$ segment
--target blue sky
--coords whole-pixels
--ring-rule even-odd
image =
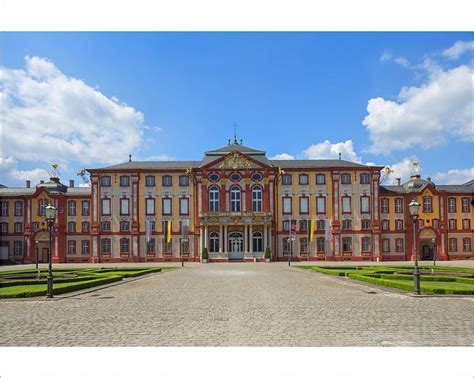
[[[399,176],[407,177],[411,158],[420,160],[423,175],[433,177],[440,182],[462,182],[474,175],[472,105],[473,33],[135,33],[83,33],[2,33],[0,37],[3,75],[0,81],[4,95],[2,150],[2,183],[10,186],[21,185],[26,177],[36,181],[49,170],[49,161],[59,161],[63,181],[76,178],[75,172],[86,167],[97,167],[127,160],[129,152],[137,159],[202,159],[203,151],[224,145],[232,135],[234,121],[238,124],[237,133],[246,145],[267,151],[268,157],[332,158],[340,151],[346,160],[393,166]]]

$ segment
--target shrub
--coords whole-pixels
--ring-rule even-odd
[[[204,248],[202,254],[202,259],[204,260],[208,260],[209,256],[208,253],[208,249],[206,248]]]
[[[264,258],[267,259],[271,259],[271,251],[269,247],[267,246],[265,250]]]

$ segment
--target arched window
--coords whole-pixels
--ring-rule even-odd
[[[231,211],[234,212],[240,212],[241,210],[241,191],[239,187],[235,186],[231,188],[231,196],[230,200],[231,204]]]
[[[219,252],[219,234],[216,232],[211,232],[209,237],[210,247],[209,252]]]
[[[209,193],[209,211],[212,212],[219,212],[219,191],[218,187],[214,186],[210,188]]]
[[[252,190],[252,211],[257,212],[261,212],[262,210],[262,190],[260,186],[255,186]]]
[[[262,233],[260,232],[254,232],[253,235],[253,252],[263,252],[263,242]]]

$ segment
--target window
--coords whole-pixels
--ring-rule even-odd
[[[470,230],[470,219],[464,219],[463,218],[462,223],[463,230]]]
[[[172,199],[170,198],[163,198],[162,201],[162,215],[171,215],[172,213]]]
[[[422,219],[418,219],[418,228],[421,229],[424,227],[424,220]]]
[[[322,237],[318,237],[316,240],[317,248],[317,252],[325,252],[325,239]]]
[[[125,187],[130,186],[130,177],[128,176],[120,176],[120,186]]]
[[[9,208],[9,202],[7,201],[1,201],[1,216],[8,216]]]
[[[253,252],[263,252],[263,240],[262,233],[260,232],[255,232],[254,231],[252,240]]]
[[[300,174],[299,177],[299,184],[302,185],[308,185],[309,183],[308,175],[306,174]]]
[[[345,197],[342,197],[342,213],[351,213],[351,197],[347,196],[343,196]]]
[[[68,222],[68,232],[71,233],[75,233],[76,231],[76,223],[74,222]]]
[[[326,183],[326,175],[324,174],[317,174],[316,177],[316,184],[319,185],[325,185]]]
[[[162,181],[162,185],[165,186],[172,186],[172,176],[166,175],[164,177],[163,175]]]
[[[300,253],[307,253],[308,251],[308,239],[305,237],[299,239]]]
[[[121,239],[120,240],[120,253],[123,253],[128,254],[129,252],[129,244],[130,242],[128,238],[123,238]]]
[[[145,186],[155,186],[155,176],[152,176],[150,175],[145,177]]]
[[[286,214],[291,214],[292,212],[292,198],[290,197],[283,197],[283,213]]]
[[[371,250],[371,242],[369,237],[365,237],[361,238],[361,251],[364,252],[370,252]]]
[[[398,213],[402,213],[403,211],[403,198],[395,198],[395,212]]]
[[[326,198],[321,196],[322,197],[317,197],[316,202],[316,212],[319,214],[325,214],[326,212]]]
[[[292,183],[292,176],[289,174],[284,174],[282,177],[282,184],[285,185],[291,185]]]
[[[382,240],[382,252],[390,252],[390,239],[385,238],[383,239]]]
[[[75,254],[76,252],[76,241],[74,240],[69,240],[68,243],[68,253],[71,254]]]
[[[395,220],[395,229],[398,231],[403,231],[404,227],[403,222],[403,220]]]
[[[456,230],[457,226],[457,222],[456,219],[449,219],[449,229],[452,230]]]
[[[370,175],[366,173],[361,173],[360,176],[360,184],[370,184]]]
[[[150,238],[150,241],[146,243],[146,250],[147,254],[155,253],[156,247],[156,245],[155,238]]]
[[[189,239],[187,238],[180,238],[180,253],[188,253],[189,251]]]
[[[103,221],[105,222],[101,222],[101,231],[102,231],[106,232],[111,231],[111,222],[107,221]]]
[[[423,197],[423,212],[426,213],[431,213],[432,211],[432,197]]]
[[[23,226],[21,222],[15,222],[14,225],[14,232],[17,233],[22,233],[23,229]]]
[[[463,252],[467,252],[471,251],[471,239],[469,238],[463,238]]]
[[[284,220],[282,223],[282,227],[284,231],[289,231],[289,220]]]
[[[461,203],[462,201],[462,212],[464,213],[468,213],[470,212],[469,199],[470,198],[462,198]]]
[[[309,212],[309,197],[304,196],[299,198],[299,210],[300,214],[308,214]]]
[[[317,230],[324,230],[325,228],[325,220],[317,220],[316,222],[316,226]]]
[[[189,186],[189,176],[185,175],[181,175],[180,177],[179,175],[179,186]]]
[[[341,177],[341,183],[344,184],[351,184],[351,175],[349,174],[342,174]]]
[[[389,224],[389,220],[382,220],[381,223],[381,227],[383,231],[388,231],[390,229]]]
[[[1,230],[2,234],[7,234],[8,232],[8,223],[6,222],[2,222],[1,225]]]
[[[219,238],[219,234],[216,232],[211,232],[209,236],[209,252],[219,252],[219,245],[220,241]]]
[[[39,228],[39,223],[37,222],[33,222],[32,225],[32,231],[37,231]]]
[[[121,198],[120,201],[120,214],[123,215],[129,215],[129,201],[131,201],[127,198]]]
[[[101,179],[101,186],[111,186],[111,177],[109,176],[102,176]]]
[[[90,201],[88,200],[83,200],[82,203],[82,216],[89,216],[90,214]]]
[[[187,198],[180,198],[179,201],[180,215],[189,215],[189,199]]]
[[[395,251],[398,252],[403,252],[404,250],[404,243],[402,238],[397,238],[395,241]]]
[[[14,241],[14,254],[17,255],[22,255],[23,251],[23,243],[20,241]]]
[[[68,201],[68,216],[76,216],[76,201]]]
[[[209,180],[212,182],[217,182],[219,180],[220,176],[218,174],[214,173],[209,175]]]
[[[111,199],[107,198],[103,198],[105,199],[102,199],[102,215],[110,215],[111,213]]]
[[[145,203],[146,201],[146,215],[155,215],[155,199],[153,198],[146,198]]]
[[[284,237],[286,238],[283,238],[283,253],[285,254],[289,254],[291,251],[291,247],[290,242],[288,237]]]
[[[252,211],[257,212],[261,212],[262,210],[262,191],[261,187],[257,186],[255,186],[252,190]]]
[[[233,186],[230,193],[231,199],[230,197],[231,207],[231,211],[233,212],[237,212],[241,211],[241,191],[239,187],[235,186]]]
[[[449,199],[448,197],[448,212],[452,213],[456,212],[456,198],[454,198],[450,197]]]
[[[432,223],[433,227],[433,228],[438,229],[439,227],[439,220],[437,219],[433,219]]]
[[[81,244],[81,248],[82,254],[89,254],[90,250],[90,244],[89,240],[82,240]]]
[[[101,239],[101,252],[104,253],[110,253],[111,249],[111,239],[107,239],[109,238],[105,239]]]
[[[261,181],[263,177],[262,174],[258,173],[254,173],[251,175],[251,179],[256,182],[257,182]]]
[[[389,213],[389,199],[387,198],[382,198],[381,201],[381,212],[384,213]]]
[[[130,222],[128,221],[121,221],[120,224],[120,231],[124,232],[128,232],[130,229]]]
[[[342,220],[342,230],[350,230],[352,228],[351,221],[352,220]]]
[[[216,187],[214,186],[210,188],[209,193],[209,211],[212,212],[219,212],[219,189]]]
[[[90,229],[89,224],[89,222],[82,222],[82,232],[84,233],[88,233]]]
[[[457,252],[457,239],[455,238],[450,238],[449,241],[449,251],[452,252]]]
[[[15,206],[14,215],[17,216],[22,216],[23,214],[23,201],[15,201]]]
[[[307,231],[308,229],[309,220],[299,220],[299,230],[302,231]]]
[[[352,252],[352,238],[350,237],[343,237],[342,240],[342,251],[345,252]]]
[[[362,196],[361,199],[361,213],[370,213],[370,197],[368,196]]]
[[[361,222],[361,229],[364,230],[370,230],[371,226],[371,224],[370,220],[366,219],[362,219]]]
[[[39,215],[41,216],[45,216],[46,214],[46,209],[45,211],[47,204],[48,206],[48,200],[44,199],[41,199],[39,202]]]
[[[236,182],[241,180],[241,175],[238,173],[232,173],[229,178],[230,178],[231,181]]]

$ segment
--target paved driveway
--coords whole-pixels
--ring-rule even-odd
[[[284,263],[231,263],[227,264],[191,264],[184,268],[97,291],[59,300],[0,301],[0,346],[435,346],[474,345],[474,298],[414,298],[407,295],[381,290],[333,277],[289,267]]]

